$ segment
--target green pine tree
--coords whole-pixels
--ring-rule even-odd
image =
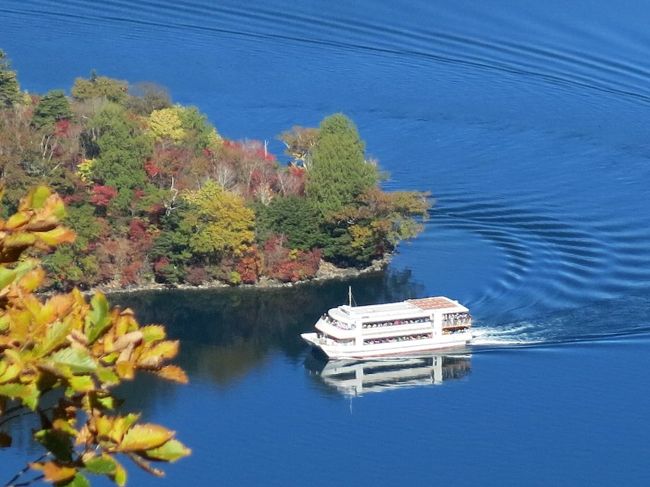
[[[18,102],[20,98],[20,89],[17,79],[17,75],[15,71],[11,69],[10,62],[3,50],[0,50],[0,108],[9,107]]]
[[[378,172],[375,166],[366,162],[364,156],[364,145],[353,122],[343,114],[339,113],[327,117],[321,122],[319,136],[313,152],[312,166],[309,171],[306,189],[307,195],[317,209],[326,217],[334,214],[354,202],[355,198],[367,190],[377,185],[379,178]]]
[[[52,90],[42,97],[35,109],[31,124],[38,129],[52,125],[57,121],[71,118],[72,114],[69,103],[63,90]]]

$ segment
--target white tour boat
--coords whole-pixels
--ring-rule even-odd
[[[433,297],[406,300],[402,302],[363,306],[352,306],[352,299],[350,294],[349,304],[330,309],[315,324],[316,332],[300,334],[302,338],[312,346],[321,350],[330,358],[360,358],[412,354],[434,350],[465,347],[472,340],[471,330],[472,319],[468,309],[457,302],[446,297]]]

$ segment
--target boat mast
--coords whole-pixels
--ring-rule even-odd
[[[349,302],[349,306],[352,307],[352,295],[351,286],[349,286],[348,293]]]

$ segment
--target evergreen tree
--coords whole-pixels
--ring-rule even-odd
[[[20,97],[20,91],[16,73],[11,67],[9,60],[3,50],[0,50],[0,108],[12,106],[13,104],[17,103]]]
[[[134,189],[144,187],[148,179],[144,167],[144,162],[151,152],[151,141],[140,129],[124,108],[110,103],[96,116],[92,122],[93,129],[100,134],[97,141],[99,149],[99,155],[93,165],[92,178],[104,185],[113,187],[118,190],[118,195],[111,204],[116,209],[121,212],[125,211],[131,203]]]
[[[265,241],[271,234],[280,234],[285,236],[290,249],[309,250],[321,246],[325,238],[321,230],[322,219],[317,209],[305,197],[290,196],[282,198],[274,198],[268,206],[260,204],[256,206],[256,233],[259,241]]]
[[[42,97],[35,109],[31,124],[38,129],[54,124],[57,121],[71,118],[72,115],[69,103],[63,90],[52,90]]]
[[[354,202],[355,198],[366,190],[375,186],[379,182],[378,173],[375,166],[366,162],[364,158],[364,145],[353,122],[342,113],[329,116],[321,122],[319,136],[313,152],[312,166],[309,172],[306,189],[308,197],[324,216],[331,216],[346,206]]]

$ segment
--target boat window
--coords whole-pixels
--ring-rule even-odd
[[[426,323],[430,321],[428,317],[417,317],[419,318],[414,318],[397,320],[383,321],[369,322],[363,323],[362,327],[365,329],[372,328],[380,328],[389,326],[404,325],[418,324],[422,323]]]
[[[371,345],[391,343],[397,343],[417,340],[432,339],[432,333],[420,333],[422,334],[406,335],[399,336],[393,337],[384,337],[380,338],[364,339],[364,345]]]
[[[443,328],[466,327],[471,326],[472,319],[470,314],[466,312],[462,312],[458,313],[447,313],[443,315],[442,324]]]

